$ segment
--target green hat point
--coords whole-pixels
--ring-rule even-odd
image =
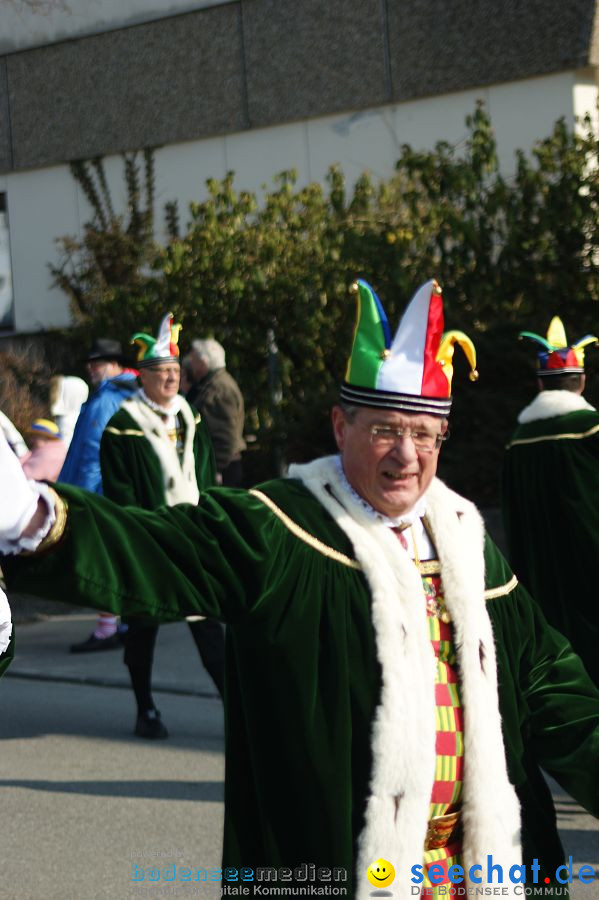
[[[552,352],[556,348],[546,339],[538,334],[526,331],[523,331],[518,334],[519,339],[528,338],[538,343],[543,346],[547,351]]]
[[[346,382],[368,388],[376,388],[378,374],[391,346],[391,334],[387,318],[381,303],[375,292],[367,282],[359,279],[350,288],[351,292],[356,294],[357,311],[351,352],[348,361],[345,378]]]

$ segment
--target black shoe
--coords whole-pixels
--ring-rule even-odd
[[[70,650],[71,653],[84,653],[117,649],[122,647],[122,641],[120,636],[116,633],[109,637],[103,638],[99,638],[92,633],[85,641],[71,645]]]
[[[155,709],[152,709],[138,715],[134,732],[136,736],[149,739],[164,739],[168,738],[168,732],[161,720],[160,712]]]

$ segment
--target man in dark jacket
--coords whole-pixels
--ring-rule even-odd
[[[215,454],[219,482],[226,486],[235,487],[241,486],[243,481],[242,462],[241,454],[246,447],[243,437],[244,419],[244,403],[242,394],[235,380],[228,372],[225,365],[225,349],[215,339],[197,339],[192,342],[192,348],[189,360],[190,369],[194,380],[186,398],[203,416],[210,432]]]
[[[94,392],[82,406],[65,461],[58,478],[60,482],[83,488],[94,493],[103,494],[100,460],[100,441],[106,424],[120,406],[137,388],[136,373],[125,369],[126,364],[120,342],[104,337],[95,341],[87,357],[87,369]],[[117,631],[117,617],[108,613],[100,613],[94,631],[87,639],[71,646],[71,652],[77,653],[118,648],[121,644]]]

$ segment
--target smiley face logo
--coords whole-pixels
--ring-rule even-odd
[[[367,870],[367,876],[369,881],[374,887],[381,888],[388,887],[393,881],[395,877],[395,871],[393,865],[383,858],[379,858],[371,864]]]

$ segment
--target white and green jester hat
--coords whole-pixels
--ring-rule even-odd
[[[136,366],[139,368],[153,366],[166,362],[174,361],[179,362],[179,354],[178,339],[182,326],[174,323],[173,313],[168,313],[162,320],[157,337],[155,338],[145,333],[138,332],[132,336],[131,343],[138,346]]]
[[[528,338],[540,344],[542,349],[538,352],[537,367],[537,376],[544,378],[554,375],[583,374],[584,370],[585,347],[591,344],[597,344],[598,338],[593,335],[586,335],[574,344],[569,345],[566,336],[564,325],[558,316],[554,316],[551,321],[545,338],[535,333],[524,331],[520,332],[519,338]]]
[[[460,344],[471,367],[470,379],[477,380],[476,352],[471,340],[461,331],[442,332],[444,323],[441,288],[436,280],[430,280],[419,288],[406,308],[393,339],[385,312],[375,292],[367,282],[360,279],[351,287],[357,299],[357,314],[352,346],[344,381],[341,387],[341,400],[347,404],[389,409],[412,413],[425,413],[442,417],[448,415],[451,407],[451,391],[454,345]]]

